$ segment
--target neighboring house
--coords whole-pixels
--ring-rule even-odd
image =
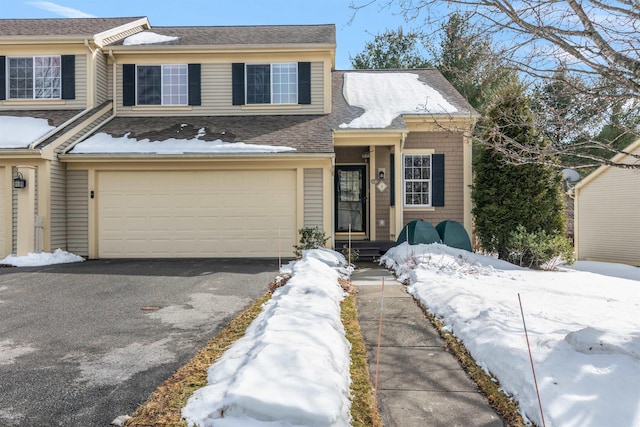
[[[0,255],[61,248],[89,258],[154,257],[259,257],[290,256],[301,227],[318,226],[335,242],[346,237],[350,228],[355,240],[394,241],[407,221],[422,217],[436,223],[447,218],[459,221],[471,231],[471,130],[478,115],[437,70],[371,71],[335,71],[335,25],[211,27],[151,27],[146,18],[87,19],[0,20]],[[26,188],[14,188],[15,177],[26,179]]]
[[[575,186],[575,240],[576,256],[578,260],[592,260],[623,263],[640,266],[640,198],[640,170],[608,166],[601,166]],[[638,164],[638,159],[624,154],[620,154],[612,159],[614,162]],[[622,151],[640,156],[640,139]]]

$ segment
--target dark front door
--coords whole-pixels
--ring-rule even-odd
[[[336,232],[348,232],[350,227],[352,232],[366,232],[366,209],[365,182],[366,166],[336,166],[335,182],[336,208]]]

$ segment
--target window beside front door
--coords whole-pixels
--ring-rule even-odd
[[[404,196],[405,206],[419,207],[426,206],[431,206],[431,155],[404,155]]]
[[[8,58],[8,72],[9,76],[8,99],[61,99],[62,78],[61,56],[35,56],[33,57],[12,57]]]
[[[403,157],[403,192],[404,206],[417,208],[426,207],[439,207],[444,206],[445,200],[444,183],[444,154],[405,154]]]
[[[336,181],[335,185],[336,199],[336,231],[339,232],[365,232],[366,220],[365,210],[366,206],[365,189],[365,166],[336,166]]]

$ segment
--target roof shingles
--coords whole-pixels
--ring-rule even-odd
[[[210,26],[206,27],[200,26],[178,27],[152,27],[149,31],[158,34],[171,37],[177,37],[176,40],[160,43],[156,45],[195,46],[218,46],[261,45],[304,44],[336,44],[334,23],[325,25],[266,25],[244,26]],[[122,41],[113,43],[113,45],[122,45]]]
[[[49,19],[4,19],[0,20],[0,37],[39,36],[67,36],[71,37],[75,36],[85,38],[138,20],[145,17],[121,17],[119,18],[71,18]]]
[[[240,142],[257,145],[290,147],[296,149],[295,153],[333,153],[332,136],[327,123],[327,115],[300,115],[296,116],[269,116],[177,117],[170,119],[166,117],[119,117],[110,122],[98,131],[116,137],[121,137],[127,134],[129,138],[134,138],[138,140],[147,139],[151,141],[165,141],[172,138],[184,140],[195,139],[199,134],[200,129],[204,129],[204,135],[199,137],[200,140],[211,141],[219,139],[226,142]]]

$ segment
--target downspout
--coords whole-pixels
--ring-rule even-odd
[[[89,50],[90,54],[90,69],[88,70],[90,77],[91,75],[90,82],[93,84],[87,84],[87,108],[93,108],[96,103],[96,93],[95,86],[96,84],[95,57],[97,50],[92,49],[87,38],[84,42],[85,47]]]
[[[113,112],[112,116],[115,117],[117,112],[117,83],[116,85],[117,79],[117,61],[114,55],[112,50],[109,50],[109,56],[112,61],[112,88],[113,108]]]

